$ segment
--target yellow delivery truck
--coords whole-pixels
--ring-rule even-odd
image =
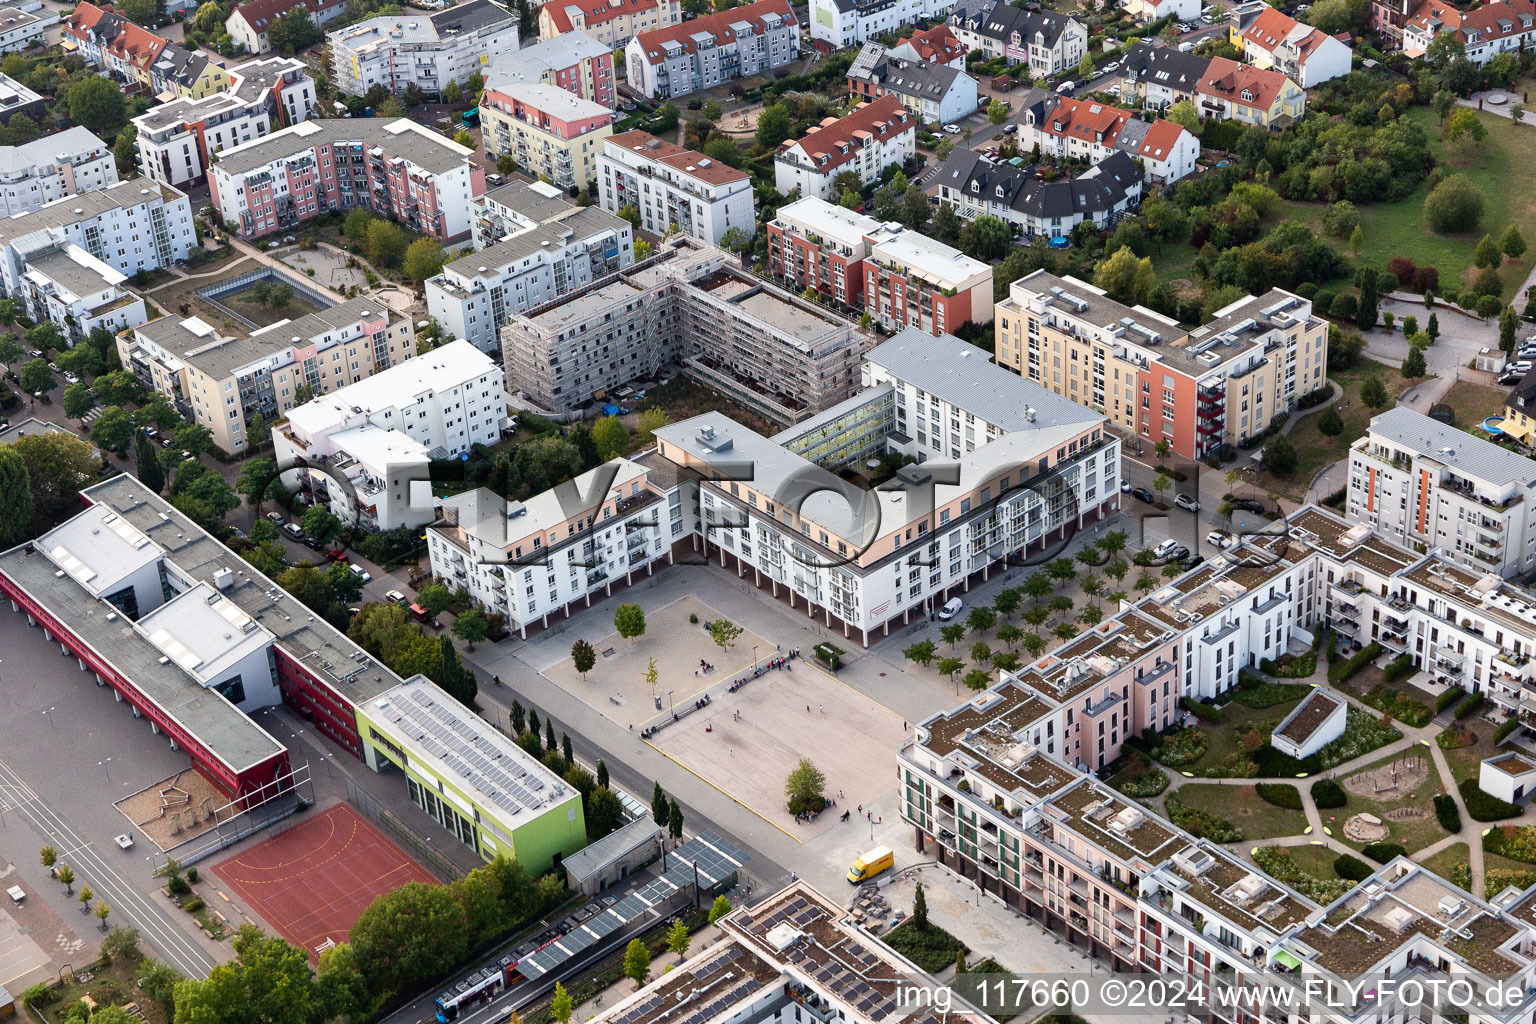
[[[894,859],[892,850],[884,845],[872,849],[857,859],[848,873],[848,881],[855,885],[867,882],[893,866]]]

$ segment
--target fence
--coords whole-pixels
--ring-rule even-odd
[[[169,858],[173,857],[184,866],[196,863],[274,824],[315,801],[309,767],[307,763],[293,769],[288,775],[269,784],[281,790],[278,794],[249,809],[243,810],[222,821],[211,829],[189,839],[157,856],[153,864],[158,869]],[[226,808],[235,806],[232,802]]]
[[[259,325],[229,307],[220,301],[223,297],[237,293],[263,280],[270,280],[290,286],[299,297],[323,310],[338,305],[335,299],[318,291],[296,277],[282,272],[271,266],[262,266],[256,270],[221,280],[196,290],[196,294],[222,312],[253,330],[259,329]]]
[[[408,847],[417,860],[444,882],[451,882],[463,877],[464,872],[451,862],[426,839],[384,807],[372,796],[356,786],[352,779],[346,779],[347,802],[378,825],[394,840]]]

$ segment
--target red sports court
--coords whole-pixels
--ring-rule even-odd
[[[328,944],[344,942],[364,909],[377,897],[412,881],[433,883],[437,880],[344,802],[214,866],[214,872],[280,935],[315,959]]]

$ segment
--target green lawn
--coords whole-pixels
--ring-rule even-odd
[[[1293,861],[1309,874],[1321,879],[1332,880],[1338,878],[1332,866],[1338,855],[1332,848],[1320,843],[1317,845],[1287,846]]]
[[[1465,867],[1468,863],[1469,855],[1469,848],[1467,843],[1455,843],[1419,863],[1439,876],[1459,885],[1465,876]],[[1458,869],[1461,869],[1461,874],[1458,878]]]
[[[1412,754],[1428,761],[1429,778],[1416,787],[1399,789],[1395,794],[1385,793],[1378,797],[1363,796],[1347,786],[1348,802],[1345,807],[1322,812],[1326,820],[1331,814],[1336,820],[1328,826],[1339,840],[1358,849],[1366,844],[1352,842],[1343,833],[1343,824],[1349,817],[1362,812],[1373,814],[1384,822],[1390,830],[1389,841],[1401,843],[1410,854],[1444,838],[1447,834],[1434,815],[1433,797],[1445,790],[1428,747],[1417,747]],[[1390,811],[1410,807],[1422,811],[1422,817],[1410,820],[1395,820],[1388,816]],[[1396,760],[1401,760],[1406,754],[1397,754],[1377,761],[1353,774],[1357,775]],[[1345,785],[1345,777],[1338,780]]]
[[[1481,430],[1480,425],[1487,416],[1501,414],[1510,389],[1469,381],[1459,380],[1453,383],[1441,402],[1450,405],[1455,411],[1455,425],[1481,439],[1488,440],[1488,435]]]
[[[1259,798],[1253,786],[1232,786],[1213,784],[1185,784],[1175,791],[1179,799],[1187,805],[1231,821],[1243,829],[1245,842],[1301,834],[1308,825],[1304,812],[1275,806]]]
[[[1536,164],[1536,125],[1516,126],[1510,119],[1487,113],[1478,114],[1489,134],[1476,165],[1464,169],[1447,160],[1435,113],[1427,107],[1411,107],[1403,115],[1421,124],[1430,135],[1430,150],[1448,172],[1465,174],[1485,198],[1484,216],[1477,230],[1457,235],[1438,235],[1425,225],[1421,209],[1430,189],[1425,181],[1402,202],[1358,206],[1366,245],[1358,260],[1383,269],[1394,256],[1410,257],[1419,266],[1437,266],[1443,289],[1454,285],[1458,290],[1470,283],[1460,277],[1470,264],[1472,251],[1484,233],[1498,236],[1511,221],[1517,224],[1528,242],[1536,235],[1536,192],[1517,186]],[[1507,261],[1501,271],[1506,302],[1510,299],[1531,268],[1536,252],[1528,250],[1520,259]],[[1281,208],[1285,215],[1298,217],[1320,228],[1322,204],[1285,202]]]
[[[1458,784],[1465,779],[1478,779],[1481,761],[1496,754],[1499,748],[1492,743],[1492,734],[1495,727],[1483,721],[1476,714],[1458,724],[1468,729],[1477,737],[1477,742],[1468,746],[1443,751],[1455,780]]]
[[[1267,742],[1270,731],[1299,703],[1299,699],[1262,709],[1249,708],[1234,701],[1222,708],[1223,722],[1217,726],[1201,722],[1196,727],[1207,736],[1209,743],[1207,753],[1197,762],[1168,769],[1175,772],[1189,772],[1197,776],[1205,775],[1212,769],[1219,768],[1230,757],[1235,755],[1246,756],[1248,752],[1242,745],[1242,735],[1256,728]]]

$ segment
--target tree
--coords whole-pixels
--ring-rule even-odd
[[[992,214],[983,214],[964,224],[960,232],[960,247],[975,257],[985,260],[1000,259],[1007,256],[1012,244],[1012,232],[1002,220]]]
[[[326,505],[315,505],[305,510],[299,521],[302,529],[306,536],[321,544],[328,544],[342,533],[343,525],[341,521]]]
[[[1354,204],[1348,200],[1341,200],[1331,204],[1324,209],[1322,221],[1325,232],[1334,237],[1344,237],[1350,235],[1359,224],[1359,214]]]
[[[1344,426],[1343,421],[1336,406],[1331,405],[1320,414],[1318,422],[1318,428],[1320,432],[1329,437],[1336,437],[1343,433]]]
[[[605,785],[600,785],[592,794],[586,813],[586,823],[589,839],[594,841],[612,832],[624,823],[624,811],[622,803],[616,795]]]
[[[126,102],[123,92],[117,84],[102,76],[91,74],[78,79],[68,90],[69,118],[98,136],[104,138],[115,138],[126,122]]]
[[[561,1024],[568,1024],[572,1015],[574,1007],[572,998],[562,983],[557,980],[550,1007],[551,1015]]]
[[[104,409],[91,427],[89,436],[98,446],[123,454],[134,439],[135,427],[131,418],[121,407],[111,406]]]
[[[1193,103],[1187,100],[1181,100],[1170,107],[1164,114],[1164,118],[1183,127],[1192,133],[1198,133],[1200,125],[1200,117]]]
[[[667,949],[681,958],[686,958],[691,942],[691,937],[686,924],[683,920],[677,919],[667,933],[666,940]]]
[[[1464,175],[1452,174],[1443,179],[1431,191],[1424,201],[1425,218],[1433,230],[1441,234],[1469,231],[1477,227],[1483,212],[1484,201],[1480,190]]]
[[[1388,404],[1389,399],[1384,386],[1378,377],[1373,375],[1368,377],[1361,383],[1360,392],[1362,401],[1368,406],[1374,409],[1380,409]]]
[[[1504,255],[1499,244],[1491,234],[1485,234],[1474,249],[1472,256],[1473,265],[1482,268],[1497,268],[1502,263]]]
[[[104,405],[122,405],[141,400],[144,390],[142,384],[132,374],[122,370],[118,370],[103,375],[94,382],[99,402]]]
[[[434,582],[418,590],[416,603],[434,618],[443,612],[452,604],[453,596],[447,587],[441,583]]]
[[[647,669],[644,674],[644,679],[650,688],[653,696],[656,694],[656,689],[659,679],[659,673],[654,656],[648,659]]]
[[[966,631],[964,625],[959,623],[951,623],[941,627],[940,632],[941,639],[948,644],[952,651],[955,646],[964,636]]]
[[[732,908],[727,897],[719,894],[716,898],[710,909],[708,916],[709,923],[714,923],[731,912]]]
[[[1368,330],[1376,327],[1379,316],[1379,310],[1376,273],[1371,267],[1364,267],[1360,276],[1360,293],[1355,320],[1362,330]]]
[[[633,603],[623,603],[616,609],[614,617],[614,625],[617,632],[625,639],[633,639],[643,635],[646,630],[645,614],[640,605]]]
[[[323,40],[323,33],[307,9],[301,5],[278,18],[268,29],[268,41],[273,49],[282,54],[293,54],[316,45]]]
[[[908,186],[903,199],[899,219],[905,226],[914,231],[921,232],[926,228],[932,214],[932,208],[928,197],[920,185],[914,183]]]
[[[722,118],[723,112],[719,102],[713,99],[706,99],[700,111],[701,117],[706,120],[712,123],[717,122]]]
[[[785,785],[785,793],[789,800],[789,807],[792,813],[799,813],[803,811],[819,811],[825,803],[824,792],[826,782],[824,774],[807,758],[801,758],[794,769],[788,774]]]
[[[958,243],[961,230],[961,223],[951,204],[941,202],[933,212],[930,228],[930,234],[936,239],[949,245]]]
[[[1401,373],[1405,378],[1416,379],[1424,377],[1427,371],[1426,363],[1421,346],[1411,345],[1409,354],[1404,360],[1401,366]],[[1323,426],[1320,421],[1319,430]]]
[[[931,663],[935,655],[935,646],[932,640],[925,639],[909,646],[903,650],[903,656],[910,661],[925,666]]]
[[[742,627],[735,624],[727,619],[719,618],[711,621],[709,631],[710,636],[723,653],[729,650],[743,631]]]
[[[461,961],[469,943],[464,909],[445,886],[411,882],[374,900],[362,913],[352,930],[350,938],[370,989],[381,994],[401,992],[440,975]]]
[[[633,250],[636,261],[643,261],[649,258],[652,253],[652,247],[651,243],[643,239],[635,239],[633,243]]]
[[[919,881],[915,886],[913,907],[911,919],[913,927],[920,931],[926,931],[929,927],[928,908],[923,884]]]
[[[623,962],[623,975],[634,981],[637,992],[649,980],[651,958],[646,946],[640,938],[631,939],[626,949]]]
[[[1425,333],[1430,339],[1432,344],[1437,339],[1440,333],[1437,313],[1431,311],[1426,326]]]
[[[57,879],[65,888],[67,893],[73,892],[73,882],[75,878],[75,874],[72,868],[67,864],[59,864],[54,872]]]
[[[1353,229],[1350,234],[1348,245],[1351,252],[1357,255],[1362,251],[1365,242],[1363,230],[1362,226],[1357,224]]]
[[[44,867],[52,868],[57,861],[57,853],[55,848],[50,845],[44,845],[40,850],[40,858],[41,862]]]
[[[740,225],[733,225],[722,235],[719,246],[740,256],[752,246],[752,238]]]
[[[1115,300],[1129,304],[1140,304],[1146,301],[1156,283],[1156,277],[1149,257],[1138,259],[1133,251],[1123,247],[1095,266],[1094,275],[1094,284],[1103,289]]]
[[[458,82],[451,78],[443,90],[442,96],[443,102],[447,104],[458,104],[463,98],[463,92]]]
[[[440,243],[430,238],[420,238],[410,244],[405,253],[402,269],[406,277],[420,284],[440,273],[446,260],[446,254]]]
[[[597,422],[592,429],[592,438],[603,461],[611,460],[627,451],[629,446],[629,431],[617,416],[607,416]]]
[[[1517,259],[1527,251],[1527,245],[1521,233],[1516,225],[1511,222],[1500,237],[1499,245],[1504,255],[1512,259]]]
[[[388,268],[398,265],[405,255],[408,244],[404,230],[398,224],[383,220],[374,220],[369,224],[365,250],[368,259],[377,266]]]
[[[782,100],[766,107],[761,112],[755,134],[757,144],[763,151],[772,151],[792,134],[793,122],[789,109]]]
[[[205,34],[215,33],[222,30],[228,15],[222,4],[212,0],[207,0],[199,6],[193,19],[193,24],[198,32]]]
[[[1271,437],[1262,450],[1263,455],[1262,463],[1265,470],[1278,476],[1287,476],[1295,471],[1298,459],[1295,449],[1287,436],[1281,432]]]
[[[96,398],[91,392],[89,387],[83,382],[67,386],[62,397],[62,402],[64,414],[69,417],[82,420],[82,427],[84,427],[83,418],[96,405]]]
[[[234,941],[235,959],[214,968],[205,980],[189,979],[178,982],[174,989],[175,1020],[183,1024],[214,1024],[235,1020],[281,1020],[298,1024],[318,1024],[326,1015],[326,1007],[321,1001],[304,951],[277,937],[265,935],[257,926],[248,924],[239,928]]]
[[[635,438],[635,442],[642,447],[646,447],[652,444],[654,440],[654,431],[666,426],[670,421],[668,414],[663,408],[656,406],[640,411]]]
[[[280,488],[275,475],[276,467],[273,458],[248,459],[243,465],[235,483],[235,489],[253,509]],[[153,458],[153,446],[150,444],[150,457]]]
[[[675,842],[681,840],[684,829],[684,821],[682,812],[678,801],[674,798],[669,801],[667,826],[669,835]]]
[[[480,606],[477,603],[455,617],[452,628],[454,635],[466,643],[469,651],[473,652],[475,644],[484,640],[488,636],[490,623]]]
[[[995,125],[1001,124],[1007,120],[1008,114],[1008,107],[1003,104],[1000,100],[993,99],[987,107],[987,118],[989,123]]]
[[[595,650],[589,641],[579,639],[572,644],[571,653],[574,666],[581,675],[584,681],[588,672],[595,666]]]
[[[660,826],[666,826],[669,808],[666,795],[658,781],[653,781],[653,794],[651,806],[653,821]]]
[[[1512,307],[1506,307],[1499,313],[1500,342],[1501,348],[1508,353],[1513,353],[1515,345],[1515,337],[1519,319]]]
[[[972,668],[962,679],[963,684],[972,691],[979,692],[986,689],[992,680],[991,674],[984,669],[978,668]],[[1075,636],[1076,629],[1067,623],[1061,624],[1072,628]]]
[[[937,671],[953,682],[956,675],[964,669],[965,663],[960,657],[950,656],[939,660],[936,667]]]
[[[1454,141],[1464,136],[1480,143],[1486,139],[1487,132],[1476,112],[1467,108],[1460,108],[1451,113],[1446,122],[1444,134],[1448,141]]]
[[[35,358],[22,365],[19,375],[19,382],[21,389],[30,395],[45,394],[57,388],[57,382],[45,358]]]
[[[1076,71],[1078,75],[1086,81],[1092,78],[1095,73],[1095,67],[1091,55],[1085,54],[1077,66]]]

